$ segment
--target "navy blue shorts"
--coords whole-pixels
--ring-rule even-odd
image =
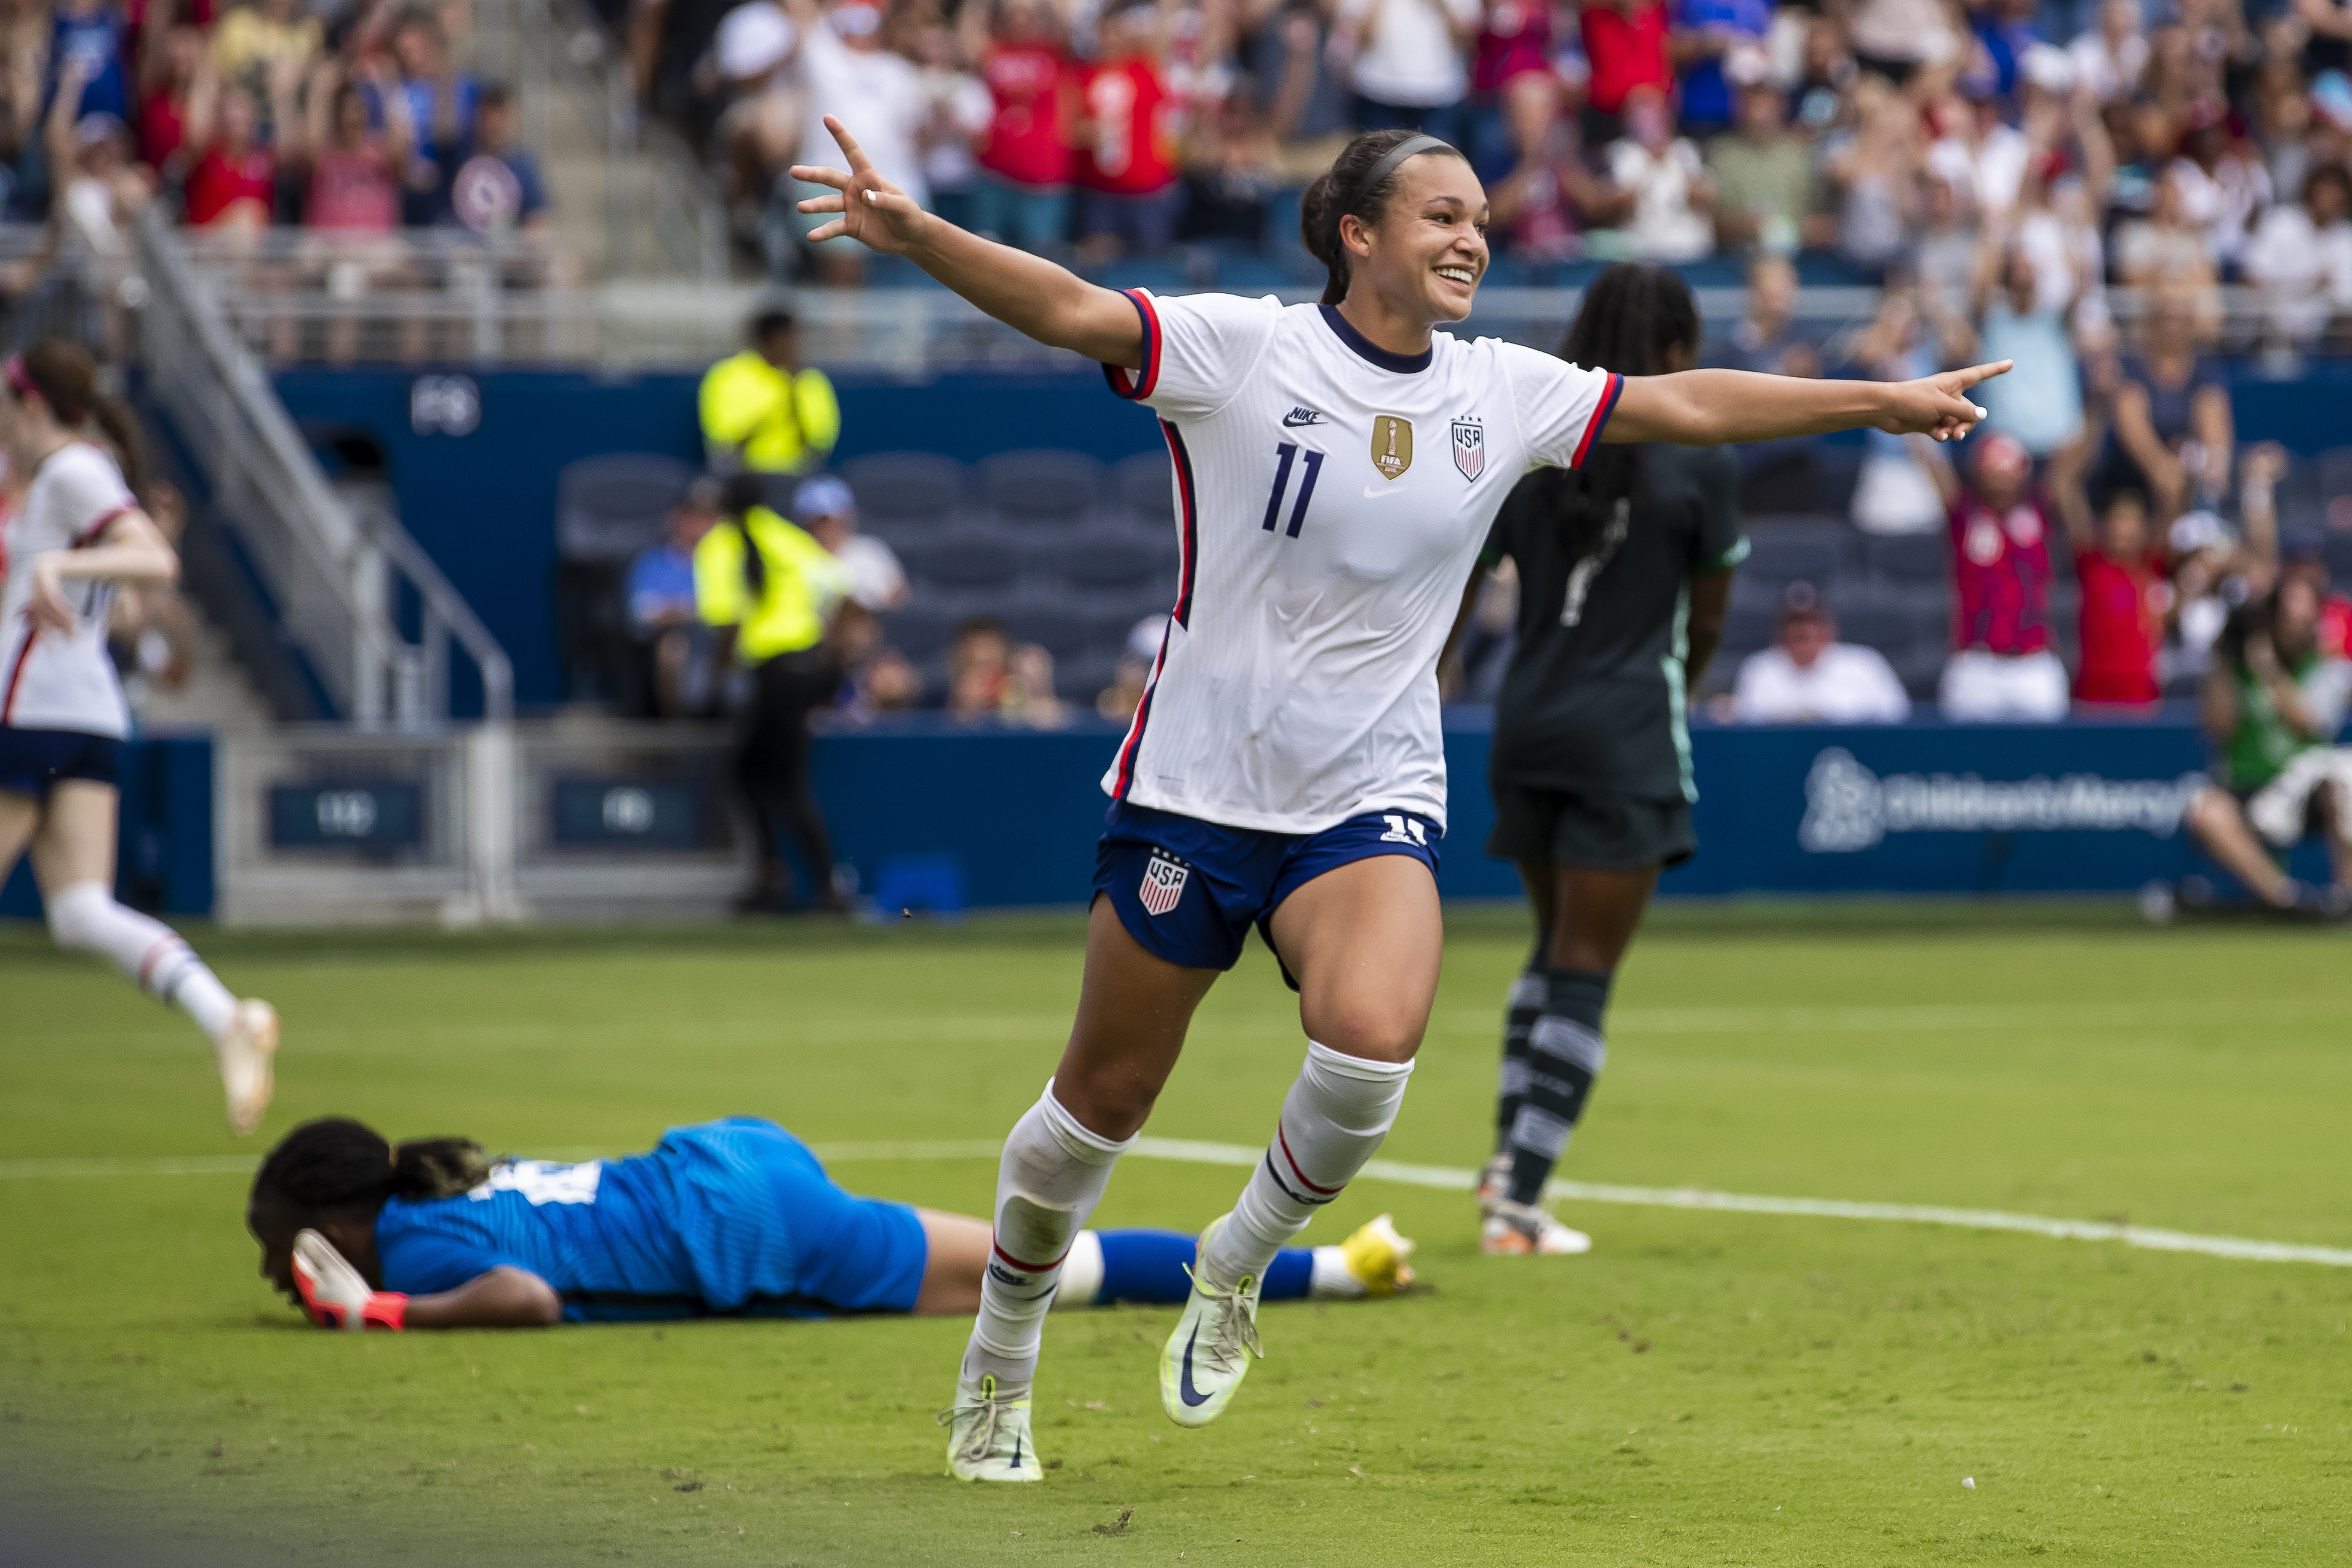
[[[121,741],[110,737],[68,730],[31,729],[0,726],[0,789],[28,796],[45,804],[54,785],[61,780],[77,779],[118,786]]]
[[[1357,861],[1390,854],[1411,855],[1436,875],[1442,828],[1418,813],[1369,812],[1308,836],[1230,827],[1119,801],[1111,805],[1098,846],[1096,892],[1108,898],[1127,932],[1153,955],[1181,967],[1228,970],[1238,961],[1253,922],[1272,951],[1271,915],[1294,891],[1316,877]],[[1297,988],[1286,966],[1284,977]]]

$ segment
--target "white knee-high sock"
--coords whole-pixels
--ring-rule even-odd
[[[227,1025],[236,1009],[236,999],[180,936],[158,921],[119,904],[104,883],[90,880],[60,887],[44,897],[53,938],[61,948],[94,953],[108,958],[152,996],[185,1011],[210,1038],[216,1038]]]
[[[1279,1249],[1303,1228],[1319,1207],[1330,1202],[1377,1150],[1397,1115],[1413,1064],[1387,1063],[1349,1057],[1311,1041],[1301,1071],[1285,1101],[1275,1139],[1245,1186],[1231,1217],[1200,1260],[1204,1275],[1213,1283],[1231,1290],[1245,1276],[1262,1277]]]
[[[1087,1130],[1055,1098],[1050,1079],[1044,1094],[1018,1122],[1006,1141],[1000,1168],[992,1258],[983,1276],[981,1305],[963,1361],[965,1378],[993,1373],[1003,1386],[1024,1387],[1034,1379],[1044,1317],[1051,1305],[1067,1252],[1106,1189],[1117,1159],[1135,1140],[1110,1141]]]

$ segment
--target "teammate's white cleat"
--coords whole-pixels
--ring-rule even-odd
[[[1477,1180],[1475,1191],[1482,1218],[1491,1215],[1496,1203],[1506,1198],[1513,1164],[1513,1155],[1507,1150],[1493,1155],[1482,1168]]]
[[[1198,1264],[1192,1270],[1192,1289],[1182,1313],[1163,1351],[1160,1379],[1163,1407],[1172,1421],[1186,1427],[1203,1427],[1220,1416],[1246,1374],[1252,1359],[1264,1356],[1256,1325],[1260,1279],[1247,1275],[1231,1291],[1210,1286]],[[1218,1230],[1231,1217],[1227,1214],[1212,1222],[1200,1238],[1196,1257],[1204,1260]]]
[[[1414,1274],[1407,1260],[1418,1244],[1397,1232],[1391,1215],[1382,1214],[1359,1228],[1340,1244],[1340,1252],[1350,1275],[1362,1286],[1365,1297],[1386,1298],[1412,1283]]]
[[[253,1134],[259,1126],[274,1093],[273,1057],[279,1045],[280,1027],[277,1014],[268,1002],[251,998],[239,1000],[231,1019],[215,1042],[216,1062],[226,1094],[227,1119],[232,1132],[240,1136]]]
[[[1487,1255],[1574,1255],[1588,1252],[1591,1247],[1591,1236],[1563,1224],[1540,1207],[1518,1204],[1503,1197],[1493,1205],[1483,1225],[1480,1249]]]
[[[1000,1393],[996,1377],[989,1373],[976,1381],[959,1380],[955,1404],[938,1419],[950,1429],[946,1468],[952,1478],[967,1481],[1035,1482],[1044,1477],[1031,1437],[1032,1399],[1025,1394]]]

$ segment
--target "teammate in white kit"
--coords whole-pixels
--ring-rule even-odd
[[[794,177],[833,188],[803,210],[837,215],[813,233],[903,255],[1001,321],[1104,363],[1114,389],[1159,413],[1172,460],[1182,545],[1181,588],[1149,688],[1112,766],[1078,1014],[1054,1079],[1009,1135],[1001,1165],[992,1258],[950,1421],[950,1472],[965,1479],[1036,1479],[1029,1408],[1042,1324],[1064,1257],[1176,1062],[1192,1013],[1255,925],[1298,992],[1308,1051],[1262,1161],[1233,1207],[1202,1232],[1193,1292],[1160,1360],[1163,1407],[1180,1425],[1202,1426],[1222,1412],[1258,1349],[1257,1287],[1271,1259],[1359,1171],[1393,1122],[1433,1000],[1444,934],[1433,870],[1445,816],[1436,663],[1472,567],[1513,483],[1532,466],[1578,464],[1597,441],[1738,443],[1867,425],[1952,437],[1982,416],[1961,393],[2001,365],[1901,383],[1800,381],[1715,370],[1630,380],[1491,339],[1468,343],[1431,329],[1466,316],[1487,260],[1485,192],[1458,152],[1432,137],[1397,130],[1358,136],[1306,196],[1302,235],[1331,275],[1321,306],[1105,290],[1041,258],[979,239],[921,210],[874,171],[845,128],[827,119],[850,169],[794,168]]]
[[[106,645],[107,620],[117,585],[170,584],[177,576],[177,557],[137,503],[115,457],[97,442],[101,434],[131,462],[136,450],[128,417],[97,393],[92,358],[76,344],[46,340],[0,365],[0,443],[24,490],[5,530],[6,581],[0,594],[0,881],[28,848],[53,936],[61,947],[106,956],[151,994],[184,1010],[212,1040],[235,1133],[257,1129],[272,1093],[278,1022],[267,1002],[236,999],[171,928],[113,900],[118,808],[117,761],[129,715]]]

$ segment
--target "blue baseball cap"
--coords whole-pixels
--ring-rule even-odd
[[[852,492],[844,481],[832,476],[822,476],[803,482],[795,493],[792,507],[797,518],[804,520],[825,517],[855,517],[856,504]]]

